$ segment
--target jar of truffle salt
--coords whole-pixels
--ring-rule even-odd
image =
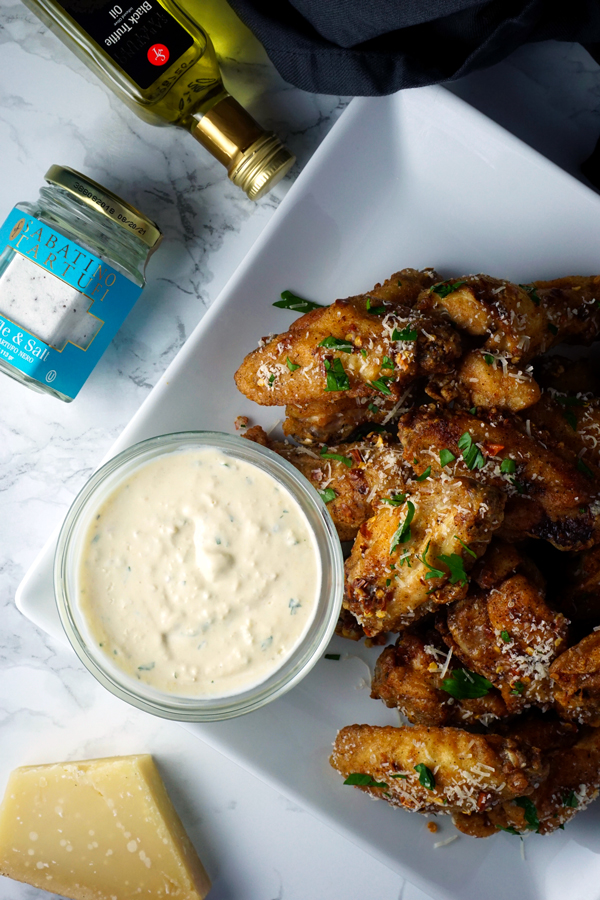
[[[162,235],[156,224],[116,195],[90,179],[69,168],[52,166],[44,176],[48,186],[42,186],[37,201],[17,203],[0,229],[0,370],[29,387],[69,402],[75,397],[140,295],[145,283],[145,268],[148,258],[161,241]]]

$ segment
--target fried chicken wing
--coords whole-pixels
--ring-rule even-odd
[[[371,299],[371,306],[374,299],[393,306],[414,307],[423,289],[427,288],[440,280],[438,273],[432,268],[426,268],[422,270],[418,270],[411,268],[406,268],[392,274],[384,283],[378,283],[364,296]]]
[[[597,738],[590,739],[590,735],[583,736],[572,723],[564,723],[552,718],[530,715],[522,719],[512,720],[509,726],[502,731],[504,735],[539,751],[544,764],[548,766],[548,775],[528,796],[505,802],[483,813],[468,815],[457,813],[453,815],[454,823],[461,832],[474,837],[487,837],[502,830],[514,834],[539,829],[539,833],[547,833],[559,827],[572,817],[580,808],[577,790],[591,798],[592,793],[589,789],[597,781],[600,759],[598,755]]]
[[[541,395],[541,391],[528,366],[519,366],[485,350],[475,349],[466,353],[458,364],[456,372],[431,379],[426,388],[427,393],[434,399],[438,399],[446,403],[457,400],[466,408],[481,407],[487,409],[504,409],[516,413],[528,408],[537,403]]]
[[[563,550],[585,549],[594,542],[594,518],[590,509],[594,496],[594,483],[586,473],[561,456],[552,448],[549,435],[537,434],[531,424],[514,417],[471,414],[461,410],[441,410],[431,407],[422,407],[408,411],[399,422],[399,436],[405,451],[405,459],[410,463],[416,460],[415,468],[431,465],[433,473],[445,471],[460,475],[467,474],[481,482],[499,487],[508,497],[502,534],[514,541],[530,537],[544,538]],[[441,466],[440,454],[446,454],[447,466]]]
[[[380,498],[391,493],[401,493],[410,474],[404,461],[400,446],[392,444],[388,436],[375,435],[369,440],[322,448],[320,454],[302,446],[297,447],[281,441],[271,441],[259,425],[248,430],[244,437],[259,442],[289,461],[305,476],[322,495],[325,491],[334,493],[333,499],[329,500],[325,497],[328,509],[342,541],[353,540],[361,524],[373,515],[380,504]]]
[[[555,612],[548,607],[541,592],[523,575],[517,574],[509,577],[487,593],[475,590],[448,609],[446,617],[439,617],[437,625],[446,643],[471,670],[487,678],[500,692],[509,712],[516,713],[533,703],[543,709],[549,708],[553,702],[554,684],[550,674],[553,661],[567,648],[568,624],[563,614]]]
[[[550,775],[529,798],[531,806],[518,802],[505,803],[499,808],[490,812],[489,817],[492,824],[505,829],[512,828],[521,834],[539,823],[534,830],[541,834],[551,833],[566,823],[577,813],[583,810],[598,796],[600,785],[600,730],[594,729],[583,736],[574,747],[568,750],[559,750],[549,753]]]
[[[395,307],[393,312],[378,313],[362,309],[362,297],[336,301],[331,306],[313,310],[294,322],[287,333],[277,335],[248,355],[236,373],[236,383],[241,392],[261,405],[304,405],[331,396],[334,401],[342,397],[357,398],[398,397],[418,377],[448,370],[461,353],[460,337],[449,324],[406,307]]]
[[[550,675],[554,683],[555,707],[561,717],[600,728],[600,632],[595,631],[564,652],[555,660],[550,668]]]
[[[354,773],[368,775],[381,786],[356,785],[373,797],[385,799],[393,806],[425,813],[481,812],[505,800],[532,793],[534,783],[546,774],[538,751],[497,735],[480,735],[449,727],[378,727],[366,725],[353,725],[342,729],[337,736],[329,763],[345,778]]]
[[[458,666],[436,632],[431,631],[422,636],[416,632],[406,631],[399,636],[395,645],[386,648],[377,660],[372,683],[371,698],[380,699],[390,708],[396,707],[411,722],[418,725],[487,725],[509,714],[499,693],[493,689],[483,697],[456,699],[444,688],[444,678],[449,678]]]
[[[385,631],[399,631],[441,604],[448,603],[465,595],[468,583],[468,571],[477,557],[483,554],[494,532],[502,522],[504,496],[498,489],[481,485],[469,479],[442,480],[429,478],[411,486],[403,498],[383,507],[361,527],[346,565],[346,590],[344,606],[352,612],[369,636]]]
[[[584,809],[597,797],[600,786],[600,728],[582,728],[578,735],[577,729],[568,732],[564,723],[546,724],[546,735],[542,734],[542,726],[538,725],[530,739],[526,729],[515,728],[510,730],[510,734],[521,743],[529,741],[529,746],[535,746],[542,751],[542,760],[549,765],[549,774],[543,781],[528,797],[526,802],[521,798],[503,803],[486,814],[489,822],[497,828],[522,833],[533,830],[541,834],[551,833],[566,823],[576,814]]]
[[[485,337],[484,350],[499,353],[512,362],[528,361],[566,340],[588,344],[596,338],[600,325],[600,310],[596,301],[600,296],[600,275],[589,278],[575,276],[527,285],[517,285],[485,275],[468,275],[436,285],[424,291],[417,303],[417,308],[424,310],[443,309],[458,328],[478,337]]]

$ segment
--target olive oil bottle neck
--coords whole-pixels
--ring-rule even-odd
[[[227,169],[230,180],[245,191],[250,199],[257,200],[269,191],[289,170],[295,161],[295,156],[289,152],[276,135],[265,131],[232,96],[226,92],[207,112],[193,114],[190,130],[193,136]]]

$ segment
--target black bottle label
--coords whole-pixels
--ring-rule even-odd
[[[187,50],[193,45],[193,37],[155,0],[147,0],[131,5],[125,0],[121,0],[121,5],[103,0],[58,0],[60,5],[141,89],[146,89]]]

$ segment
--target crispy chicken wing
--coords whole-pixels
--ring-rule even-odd
[[[313,310],[294,322],[287,332],[276,336],[248,355],[236,373],[236,385],[246,396],[262,405],[303,405],[323,398],[329,392],[336,401],[340,396],[376,398],[394,396],[399,398],[408,385],[420,376],[448,370],[461,351],[460,339],[452,327],[438,318],[414,311],[407,307],[395,307],[393,312],[379,314],[362,309],[362,297],[338,300],[329,307]]]
[[[550,833],[561,827],[597,797],[600,786],[600,729],[585,727],[580,730],[562,722],[530,722],[526,720],[523,727],[516,723],[506,733],[521,743],[539,749],[544,763],[549,766],[548,775],[527,798],[517,798],[503,803],[484,814],[485,819],[495,829],[521,834],[532,830],[542,834]]]
[[[460,339],[456,331],[439,317],[412,310],[417,287],[431,283],[431,272],[418,273],[409,269],[409,275],[398,273],[400,285],[386,282],[369,294],[336,301],[331,306],[315,309],[295,321],[286,333],[263,339],[258,348],[247,356],[235,375],[236,384],[242,393],[262,405],[289,405],[287,432],[306,439],[327,435],[348,436],[343,418],[349,417],[352,428],[363,421],[380,421],[401,399],[410,385],[419,377],[449,371],[461,352]]]
[[[431,631],[422,636],[416,632],[406,631],[399,636],[395,645],[386,648],[377,660],[372,683],[371,698],[382,700],[388,707],[396,707],[411,722],[418,725],[487,725],[509,714],[499,693],[493,689],[483,697],[456,699],[444,688],[444,679],[450,677],[459,666],[436,632]]]
[[[353,773],[368,775],[381,786],[356,785],[373,797],[385,799],[393,806],[426,813],[481,812],[505,800],[532,793],[533,785],[548,771],[542,765],[538,751],[498,735],[480,735],[449,727],[378,727],[366,725],[353,725],[342,729],[337,736],[329,763],[346,778]]]
[[[474,336],[487,337],[483,347],[489,352],[496,352],[512,362],[525,362],[566,340],[589,344],[596,338],[600,325],[600,310],[596,301],[600,298],[600,276],[588,277],[575,276],[527,285],[517,285],[485,275],[468,275],[441,283],[423,291],[416,307],[423,310],[443,309],[458,328]]]
[[[550,675],[554,683],[555,706],[560,716],[569,720],[600,727],[600,632],[595,631],[561,654],[550,667]]]
[[[453,400],[458,400],[465,408],[480,407],[487,409],[504,409],[515,413],[530,407],[538,401],[541,395],[541,391],[528,366],[516,365],[502,357],[481,349],[475,349],[466,353],[458,364],[456,372],[432,378],[425,389],[432,398],[448,403]]]
[[[540,751],[543,763],[548,766],[548,775],[528,796],[505,802],[486,812],[472,815],[454,814],[452,819],[459,830],[473,837],[487,837],[502,830],[520,834],[531,830],[548,833],[561,826],[593,799],[599,785],[600,753],[600,732],[595,733],[590,729],[580,732],[577,726],[550,718],[530,715],[522,719],[513,720],[503,731],[504,735]]]
[[[323,495],[325,491],[335,493],[332,500],[326,499],[328,509],[342,541],[354,539],[361,524],[371,517],[380,505],[380,498],[395,493],[401,493],[410,474],[403,458],[401,447],[391,442],[388,436],[374,435],[369,439],[339,446],[323,447],[319,453],[302,446],[297,447],[281,441],[271,441],[260,426],[254,426],[243,436],[262,444],[291,462],[313,485]]]
[[[509,577],[486,593],[475,589],[466,597],[449,608],[445,618],[440,616],[437,623],[446,643],[470,669],[486,678],[499,689],[508,710],[515,713],[532,704],[548,709],[553,703],[553,682],[550,676],[550,665],[567,647],[568,623],[563,614],[555,612],[548,607],[541,592],[523,575],[517,574]]]
[[[551,833],[569,821],[574,815],[587,807],[598,795],[600,784],[600,729],[583,729],[581,736],[571,748],[552,750],[542,757],[551,765],[549,775],[528,798],[529,804],[516,801],[506,802],[488,814],[491,823],[500,828],[512,828],[520,834],[532,829],[541,834]]]
[[[422,407],[408,411],[400,420],[399,435],[405,451],[405,459],[419,469],[430,464],[434,473],[468,474],[479,481],[502,489],[508,497],[502,534],[515,541],[530,537],[544,538],[563,550],[587,548],[594,542],[594,518],[590,509],[594,494],[594,485],[590,476],[554,451],[546,433],[537,434],[530,422],[523,422],[516,417],[471,414],[461,410],[439,410],[433,407]],[[443,450],[446,460],[439,460]]]
[[[443,480],[428,478],[420,483],[413,483],[399,500],[391,498],[393,504],[384,506],[361,527],[346,565],[346,591],[344,606],[352,612],[370,637],[383,631],[399,631],[441,604],[448,603],[465,595],[468,582],[467,572],[477,557],[483,554],[494,532],[502,522],[504,495],[495,488],[483,486],[469,479]]]

